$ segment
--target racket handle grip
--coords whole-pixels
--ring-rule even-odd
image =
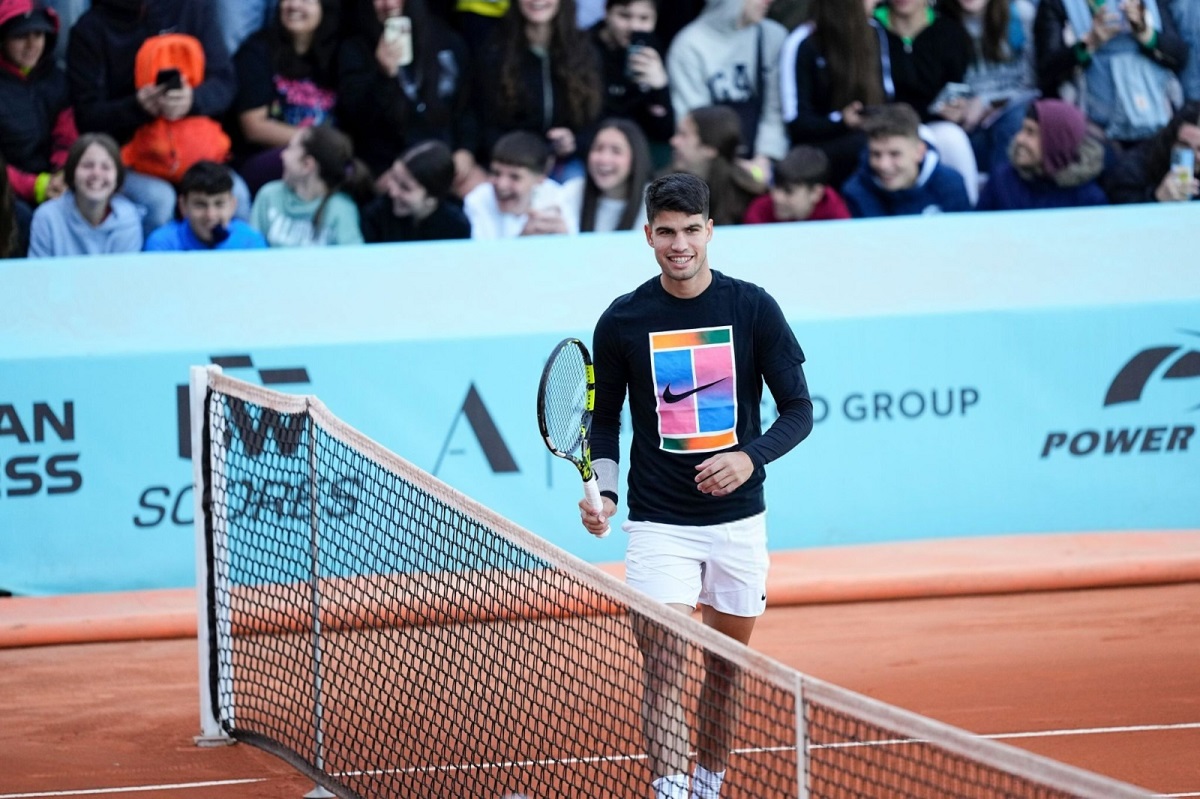
[[[598,513],[603,510],[603,503],[595,476],[584,482],[584,490],[585,498],[591,508]],[[597,534],[597,538],[604,538],[609,534],[611,527],[606,527],[603,532]]]

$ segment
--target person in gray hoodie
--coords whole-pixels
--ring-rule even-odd
[[[29,258],[140,252],[143,244],[142,219],[133,202],[117,195],[123,184],[125,173],[116,141],[105,133],[88,133],[80,136],[70,150],[63,170],[67,191],[59,197],[45,202],[35,210],[31,224]]]
[[[696,20],[684,27],[672,42],[666,59],[675,119],[681,120],[693,109],[715,104],[731,105],[742,119],[743,139],[751,148],[741,155],[759,160],[779,160],[787,153],[789,143],[781,112],[778,68],[780,52],[788,31],[783,25],[765,17],[771,0],[708,0],[705,9]]]

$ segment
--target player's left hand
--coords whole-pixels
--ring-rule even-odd
[[[753,461],[743,451],[721,453],[708,458],[696,466],[697,472],[695,480],[700,491],[718,497],[730,494],[744,483],[754,471]]]

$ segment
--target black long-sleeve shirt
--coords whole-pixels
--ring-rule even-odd
[[[812,406],[803,369],[804,355],[777,302],[759,286],[714,272],[711,285],[697,298],[679,299],[665,292],[658,276],[614,301],[597,322],[594,338],[596,401],[591,440],[593,460],[620,461],[620,414],[628,394],[633,431],[630,455],[628,505],[629,519],[688,525],[723,523],[751,516],[765,509],[763,486],[766,465],[786,453],[811,433]],[[696,465],[716,452],[743,450],[755,465],[752,476],[733,493],[720,498],[700,492],[695,485]],[[761,429],[762,383],[766,382],[780,414],[765,434]],[[615,491],[602,485],[615,502]]]

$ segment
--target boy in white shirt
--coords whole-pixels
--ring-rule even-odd
[[[561,185],[546,177],[552,154],[544,138],[526,131],[513,131],[501,137],[496,143],[491,154],[490,179],[469,192],[464,201],[464,211],[470,221],[473,239],[493,239],[532,235],[577,233],[577,223],[562,213]]]

